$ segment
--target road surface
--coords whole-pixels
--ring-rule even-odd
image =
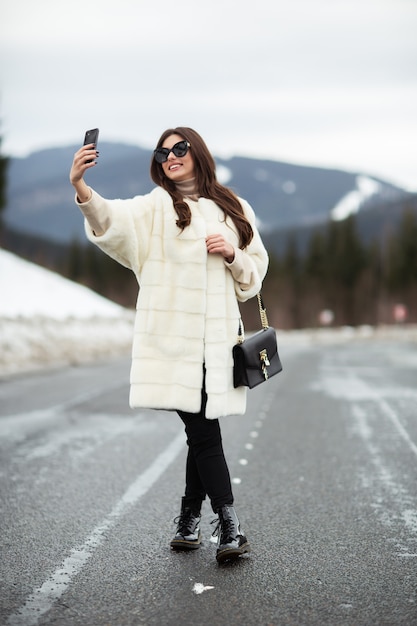
[[[250,392],[247,415],[222,419],[224,444],[234,485],[236,507],[253,552],[234,564],[219,566],[215,560],[215,545],[210,539],[214,514],[205,502],[202,526],[204,539],[201,549],[188,554],[169,551],[184,484],[185,438],[179,418],[172,413],[128,409],[128,360],[122,360],[57,369],[0,381],[1,517],[1,593],[0,622],[5,625],[112,626],[170,626],[199,624],[212,626],[353,625],[417,625],[417,343],[365,340],[338,343],[282,345],[283,373]]]

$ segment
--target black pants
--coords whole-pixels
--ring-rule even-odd
[[[198,514],[202,502],[207,494],[210,499],[212,508],[214,512],[226,504],[233,505],[233,497],[230,476],[223,449],[220,425],[217,419],[205,419],[207,396],[203,385],[201,409],[199,413],[189,413],[181,411],[176,411],[184,423],[187,437],[188,451],[186,465],[186,475],[185,504]]]

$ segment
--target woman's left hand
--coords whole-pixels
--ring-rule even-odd
[[[233,246],[220,234],[212,234],[206,237],[206,244],[207,250],[209,254],[221,254],[229,264],[234,260],[235,255],[235,251]]]

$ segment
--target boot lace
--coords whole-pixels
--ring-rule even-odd
[[[216,525],[212,533],[212,537],[220,537],[220,544],[228,543],[235,539],[235,526],[232,519],[228,518],[224,519],[222,525],[219,518],[214,518],[210,523],[211,525],[216,524]]]
[[[215,518],[210,522],[210,526],[211,525],[217,524],[216,525],[212,533],[213,538],[214,537],[217,537],[219,533],[220,523],[220,522],[219,518]]]
[[[187,509],[183,512],[173,520],[176,525],[177,523],[177,533],[184,535],[190,534],[195,531],[195,526],[197,519],[198,521],[198,516],[194,515],[190,509]]]

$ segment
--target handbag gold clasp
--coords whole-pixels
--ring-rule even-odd
[[[265,380],[268,380],[268,374],[267,367],[270,366],[270,363],[266,349],[264,349],[259,353],[261,364],[262,372],[264,376]]]

